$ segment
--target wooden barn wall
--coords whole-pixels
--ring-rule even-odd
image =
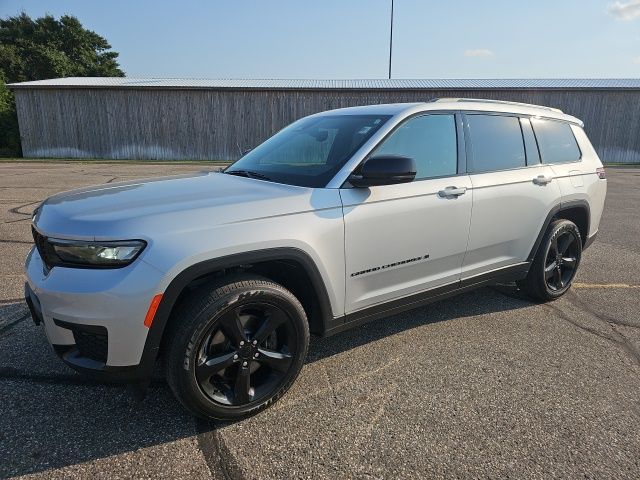
[[[429,90],[351,91],[337,90],[267,91],[237,90],[69,89],[25,89],[16,91],[19,121],[24,155],[28,157],[67,158],[217,160],[231,160],[237,158],[242,150],[256,145],[287,124],[303,116],[325,110],[349,106],[382,103],[423,101],[436,97],[464,97],[509,100],[557,107],[583,120],[588,134],[602,159],[609,162],[640,162],[640,91],[608,90],[503,90],[441,91]]]

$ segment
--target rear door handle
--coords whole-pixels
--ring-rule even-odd
[[[450,186],[443,189],[445,190],[439,190],[438,195],[443,198],[452,197],[457,197],[466,193],[467,188],[465,187],[461,187],[459,188],[454,186]]]
[[[538,185],[545,185],[551,182],[553,179],[552,177],[548,177],[544,175],[539,175],[533,179],[533,182]]]

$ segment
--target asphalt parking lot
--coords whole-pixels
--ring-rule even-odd
[[[559,301],[546,305],[531,304],[511,286],[487,288],[407,313],[381,320],[327,339],[314,339],[302,374],[289,393],[272,408],[243,422],[216,426],[189,417],[174,400],[160,375],[153,383],[144,402],[133,402],[124,387],[99,385],[69,370],[52,354],[42,330],[31,322],[22,299],[23,261],[31,245],[29,225],[31,211],[39,201],[55,192],[85,185],[204,169],[193,165],[60,164],[0,163],[0,477],[25,476],[32,478],[268,478],[455,478],[477,477],[542,478],[638,478],[640,474],[640,168],[608,168],[609,192],[598,241],[585,253],[575,287]]]

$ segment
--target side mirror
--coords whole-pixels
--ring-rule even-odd
[[[347,180],[355,187],[362,188],[373,186],[388,185],[406,183],[413,181],[416,174],[416,164],[414,159],[406,156],[394,155],[389,154],[387,155],[379,155],[368,158],[361,166],[357,173],[353,173]]]

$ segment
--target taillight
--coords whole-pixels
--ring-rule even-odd
[[[605,169],[602,167],[596,169],[596,173],[599,179],[606,179],[606,176]]]

